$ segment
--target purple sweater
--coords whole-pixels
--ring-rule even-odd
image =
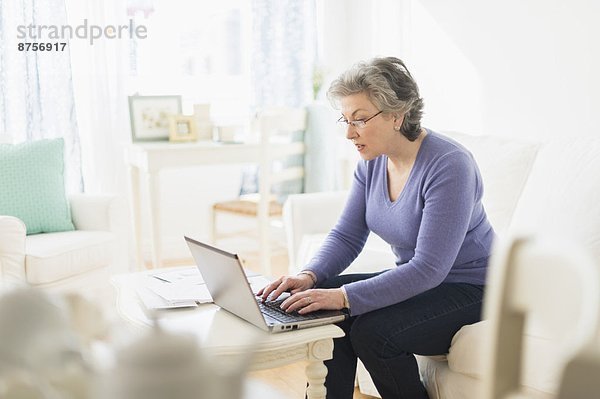
[[[357,315],[398,303],[435,287],[444,282],[460,282],[484,285],[490,251],[495,234],[482,205],[483,182],[475,161],[469,151],[455,141],[427,129],[428,134],[423,140],[406,184],[398,199],[392,202],[388,193],[386,156],[358,163],[348,201],[338,222],[328,235],[322,247],[304,269],[315,273],[319,282],[336,275],[347,268],[362,250],[368,235],[371,231],[389,243],[396,258],[396,267],[372,278],[345,285],[352,315]]]

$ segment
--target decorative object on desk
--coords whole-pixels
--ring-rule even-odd
[[[242,132],[243,128],[242,126],[234,125],[226,125],[222,126],[217,126],[217,141],[225,143],[236,143],[236,137]]]
[[[197,139],[196,122],[193,116],[177,114],[178,115],[169,115],[169,141],[174,142],[185,142],[196,141]]]
[[[245,354],[235,361],[228,362],[210,355],[207,351],[199,347],[197,337],[191,335],[175,334],[163,331],[156,322],[152,331],[122,350],[118,351],[116,367],[108,377],[103,397],[122,399],[187,399],[208,398],[237,399],[241,398],[243,386],[243,378],[249,363],[249,355]]]
[[[194,117],[196,122],[197,130],[198,140],[212,140],[213,136],[213,129],[214,127],[210,115],[210,104],[194,104]]]
[[[131,124],[132,138],[133,142],[144,141],[160,141],[169,139],[169,115],[178,115],[182,112],[181,96],[176,95],[154,96],[143,96],[135,95],[129,97],[129,107]]]

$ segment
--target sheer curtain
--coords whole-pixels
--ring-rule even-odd
[[[255,107],[259,109],[270,106],[286,106],[297,107],[307,105],[312,99],[312,77],[316,53],[316,38],[315,5],[313,0],[302,1],[290,0],[253,0],[252,12],[253,20],[252,77]]]
[[[305,107],[313,100],[312,81],[316,52],[315,4],[313,0],[302,1],[288,0],[252,0],[252,64],[251,77],[254,109],[258,112],[266,108],[280,106]],[[256,192],[258,187],[256,166],[244,169],[241,193]],[[304,184],[300,182],[287,182],[273,189],[282,202],[288,194],[302,192]],[[291,164],[301,164],[305,161],[300,157],[292,157],[285,162]],[[301,135],[293,140],[305,140]]]
[[[86,192],[95,193],[119,193],[124,196],[127,192],[127,175],[124,160],[124,148],[130,141],[127,96],[126,92],[128,52],[127,39],[108,39],[104,38],[91,45],[85,40],[73,40],[72,47],[73,78],[78,111],[78,121],[80,129],[82,152],[82,169]],[[117,0],[66,0],[69,22],[72,26],[82,24],[84,19],[101,26],[127,24],[127,11],[125,2]]]
[[[10,0],[0,2],[0,142],[14,143],[45,138],[63,137],[65,141],[65,171],[67,191],[72,192],[82,191],[83,186],[81,168],[80,139],[78,129],[74,99],[70,58],[70,42],[63,51],[18,51],[17,45],[28,40],[17,38],[17,25],[65,25],[67,21],[64,0]]]

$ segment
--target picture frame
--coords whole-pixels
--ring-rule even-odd
[[[198,137],[197,134],[197,129],[196,122],[194,116],[188,115],[183,115],[180,114],[176,115],[169,115],[169,141],[174,142],[185,142],[196,141]]]
[[[180,95],[159,95],[145,96],[136,95],[128,97],[131,126],[132,142],[157,141],[164,141],[169,140],[170,132],[169,115],[180,115],[182,111],[182,101]]]

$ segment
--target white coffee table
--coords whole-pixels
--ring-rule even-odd
[[[122,317],[140,328],[146,328],[153,323],[152,318],[156,317],[161,327],[172,332],[191,333],[197,336],[201,347],[215,353],[226,360],[239,361],[241,354],[252,353],[250,370],[260,370],[274,368],[300,361],[307,361],[306,374],[308,383],[307,394],[309,399],[321,399],[326,397],[326,390],[324,385],[327,369],[322,362],[332,358],[333,346],[333,339],[344,336],[343,330],[334,325],[329,325],[275,334],[270,334],[263,331],[247,322],[212,304],[204,304],[194,308],[177,309],[148,312],[138,298],[134,288],[149,271],[116,276],[111,280],[117,289],[117,310]]]

